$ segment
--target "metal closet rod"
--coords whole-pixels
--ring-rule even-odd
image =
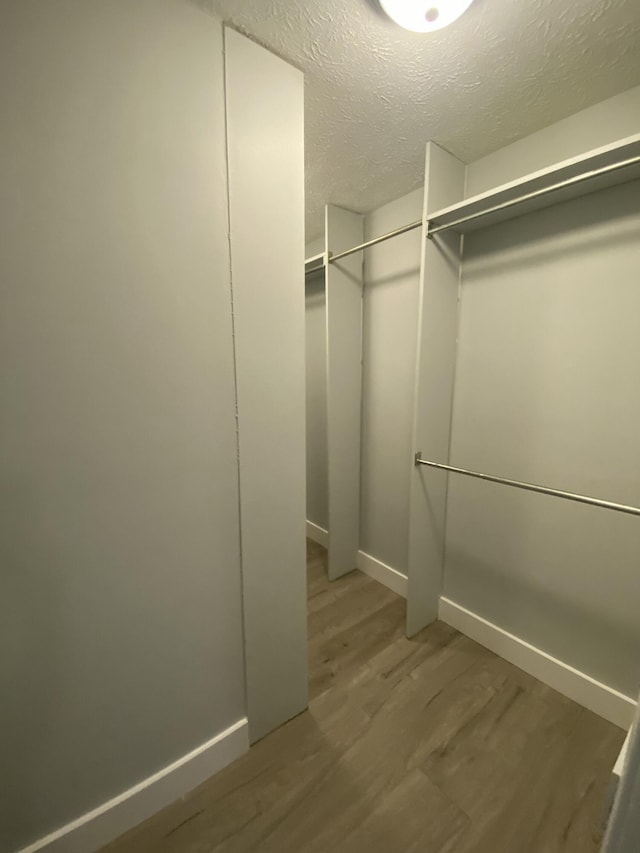
[[[462,217],[447,223],[427,227],[427,237],[431,239],[434,234],[444,231],[453,229],[460,225],[509,208],[562,189],[629,167],[640,164],[640,156],[636,156],[620,162],[607,165],[525,194],[504,202]],[[341,252],[329,255],[328,262],[332,263],[377,244],[422,226],[422,220],[418,220],[405,226]],[[306,272],[314,272],[324,267],[318,266]]]
[[[590,180],[640,163],[640,156],[636,156],[620,162],[611,164],[573,177],[525,194],[515,198],[446,223],[427,228],[427,236],[430,240],[433,235],[439,232],[453,229],[460,225],[470,222],[490,214],[501,211],[545,195],[580,183],[586,180]]]
[[[459,474],[482,480],[501,484],[528,491],[549,495],[571,501],[611,510],[636,516],[640,516],[640,508],[602,500],[587,496],[549,488],[529,483],[494,476],[423,459],[419,450],[415,457],[415,466],[423,465],[437,469]]]
[[[331,264],[338,260],[382,242],[422,226],[422,221],[421,219],[383,235],[339,253],[331,254],[328,259]]]

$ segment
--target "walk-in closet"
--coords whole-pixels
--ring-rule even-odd
[[[558,666],[555,684],[568,666],[584,674],[589,704],[620,724],[629,724],[635,686],[634,554],[640,544],[636,444],[636,373],[640,351],[633,324],[639,312],[637,289],[640,144],[639,136],[622,139],[487,189],[500,171],[495,156],[490,177],[484,164],[466,166],[433,143],[427,143],[424,218],[334,253],[329,246],[306,261],[308,486],[309,515],[317,511],[318,469],[312,467],[326,444],[327,470],[331,470],[330,416],[332,317],[326,284],[348,257],[360,257],[382,243],[421,228],[422,252],[416,306],[416,358],[412,465],[407,585],[409,637],[439,617],[499,645],[529,643]],[[362,339],[367,337],[366,313],[353,310],[349,338],[354,347],[341,360],[340,381],[355,366]],[[321,543],[331,536],[329,499],[307,531]],[[592,621],[597,610],[601,620],[610,620],[611,633],[604,647]],[[350,389],[352,397],[363,386],[356,379]],[[359,459],[355,442],[346,458]],[[553,586],[561,578],[562,597]]]
[[[422,327],[415,444],[417,469],[412,486],[412,535],[409,580],[410,632],[435,614],[509,654],[522,666],[533,646],[539,655],[535,673],[621,726],[630,724],[637,681],[636,558],[640,544],[640,499],[637,456],[637,366],[640,361],[640,343],[633,326],[640,309],[637,272],[639,261],[640,136],[633,135],[494,186],[500,167],[496,157],[493,170],[465,166],[432,144],[427,148]],[[571,670],[582,674],[582,684],[572,684]],[[434,522],[424,524],[429,509]]]
[[[0,745],[0,853],[640,853],[640,2],[626,0],[0,0]]]
[[[305,278],[307,341],[307,532],[310,539],[310,584],[317,590],[322,545],[331,551],[330,488],[318,499],[332,461],[328,437],[331,321],[326,280],[348,258],[355,258],[362,273],[361,325],[350,330],[361,346],[359,492],[361,512],[358,545],[350,567],[365,575],[399,595],[408,639],[447,627],[495,654],[514,673],[528,673],[525,691],[535,685],[585,711],[596,726],[587,737],[609,737],[609,754],[618,758],[613,787],[625,752],[617,753],[633,719],[638,682],[637,555],[640,551],[640,478],[637,431],[640,293],[638,289],[640,214],[640,134],[617,139],[596,124],[599,108],[595,108],[476,163],[465,164],[432,142],[426,144],[425,187],[365,218],[361,239],[333,248],[326,238],[307,244]],[[372,460],[384,456],[403,484],[405,550],[392,566],[382,538],[364,550],[376,488]],[[392,601],[378,601],[364,585],[351,601],[354,629],[344,645],[358,644],[363,664],[376,667],[380,652],[362,627],[377,618],[380,630]],[[395,399],[388,377],[396,343],[411,393]],[[378,301],[397,338],[383,337]],[[333,601],[336,625],[344,612],[347,593]],[[573,126],[588,126],[584,141],[572,138]],[[378,429],[385,416],[396,424],[385,436]],[[344,662],[338,662],[332,675],[339,681]],[[555,152],[573,155],[556,161]]]

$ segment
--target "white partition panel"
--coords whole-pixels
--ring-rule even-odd
[[[307,509],[308,536],[311,532],[316,538],[324,538],[326,545],[326,532],[328,528],[328,482],[327,459],[327,368],[325,268],[305,276],[306,352],[306,395]]]
[[[362,296],[363,264],[362,251],[326,266],[327,339],[327,406],[329,521],[329,579],[335,579],[355,569],[359,544],[362,353]],[[337,254],[363,242],[364,224],[362,215],[327,205],[325,236],[327,253]]]
[[[363,335],[363,361],[360,550],[406,576],[408,571],[408,551],[410,471],[406,461],[412,457],[413,439],[416,348],[416,322],[422,249],[421,232],[419,228],[372,247],[366,251],[364,262]],[[365,220],[365,239],[372,239],[421,218],[424,201],[424,189],[420,188],[370,213]]]
[[[414,435],[414,451],[421,451],[424,458],[447,463],[448,457],[456,347],[456,337],[461,238],[455,234],[447,233],[431,240],[426,240],[426,229],[423,223],[423,250],[419,312],[418,354]],[[444,527],[446,511],[447,475],[440,471],[420,467],[413,469],[411,480],[407,619],[407,635],[411,636],[436,619],[443,580]],[[463,196],[465,172],[464,164],[430,141],[426,154],[424,214],[425,221],[430,211],[437,210],[461,200]]]
[[[236,32],[225,29],[232,283],[234,306],[239,435],[243,585],[248,717],[252,742],[307,707],[305,515],[305,439],[304,248],[303,74]]]

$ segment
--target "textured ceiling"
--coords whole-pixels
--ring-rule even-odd
[[[640,0],[476,0],[462,18],[441,32],[420,35],[401,30],[384,16],[375,0],[203,0],[213,12],[305,72],[307,236],[310,240],[323,232],[322,210],[326,201],[364,213],[417,187],[422,181],[425,141],[432,139],[467,163],[579,110],[640,83]]]

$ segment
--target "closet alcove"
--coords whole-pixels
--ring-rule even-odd
[[[329,257],[362,243],[364,230],[363,216],[328,204],[325,210],[325,235],[315,245],[322,250],[309,257],[305,264],[305,278],[307,353],[307,507],[308,534],[328,548],[328,576],[332,581],[356,568],[359,543],[360,508],[360,470],[362,359],[362,309],[363,263],[361,251],[329,264]]]
[[[410,474],[407,601],[407,634],[409,638],[438,618],[618,725],[628,726],[635,706],[635,631],[630,606],[636,585],[632,555],[640,549],[640,480],[635,464],[636,431],[623,411],[638,408],[634,366],[640,362],[638,337],[628,325],[638,314],[638,217],[640,136],[632,136],[516,176],[499,151],[490,164],[465,164],[432,142],[427,143],[422,221],[397,229],[397,233],[422,226],[420,284],[417,302],[413,453],[406,461]],[[337,578],[358,566],[359,516],[363,250],[335,257],[363,243],[362,216],[328,206],[325,236],[307,260],[308,387],[314,390],[308,398],[308,534],[329,548],[329,578]],[[316,429],[324,406],[326,431]],[[603,624],[610,627],[606,644],[601,641]],[[606,567],[615,563],[615,582]]]
[[[412,475],[408,586],[408,635],[437,619],[447,622],[566,695],[624,728],[631,722],[637,688],[637,622],[630,602],[637,600],[636,556],[640,547],[640,476],[636,424],[640,414],[637,380],[640,346],[635,324],[639,313],[640,135],[619,140],[499,184],[495,179],[514,171],[508,156],[497,152],[489,162],[466,165],[433,143],[427,144],[414,441],[414,452],[446,470],[416,464]],[[448,465],[490,475],[494,483],[446,471]],[[532,494],[527,484],[541,485],[543,494]]]

